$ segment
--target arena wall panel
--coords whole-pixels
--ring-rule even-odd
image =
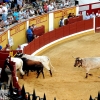
[[[76,33],[77,32],[76,25],[76,21],[75,23],[69,24],[69,30],[70,34]]]
[[[34,42],[34,48],[33,48],[33,46],[32,46],[32,50],[34,52],[36,50],[40,48],[40,41],[39,40],[41,39],[37,38],[32,41]],[[34,50],[33,50],[34,49]]]
[[[45,26],[43,25],[34,29],[34,34],[38,36],[40,36],[44,34],[45,32]]]
[[[30,42],[28,45],[24,47],[24,53],[29,54],[30,54],[31,50],[31,47]],[[34,49],[33,50],[34,52]]]
[[[76,23],[77,31],[78,32],[85,30],[85,26],[84,21],[79,21]]]
[[[49,32],[45,34],[44,35],[44,45],[46,45],[46,44],[50,43],[50,36]]]
[[[31,53],[35,51],[35,49],[34,40],[30,42],[29,45],[30,45],[29,48],[30,49],[29,54],[33,54]]]
[[[39,40],[40,48],[44,46],[45,42],[44,44],[44,35],[43,35],[39,37]]]
[[[64,34],[63,30],[64,32],[64,27],[60,27],[57,29],[55,29],[55,38],[58,39],[63,37],[63,32]]]
[[[54,41],[55,40],[56,40],[55,34],[55,30],[49,32],[50,36],[50,42]]]
[[[63,36],[68,36],[70,34],[69,31],[69,26],[71,25],[68,24],[64,26],[63,25],[64,29],[63,33],[64,31]]]
[[[9,55],[9,53],[1,53],[0,51],[0,60],[5,60]]]
[[[90,20],[84,20],[85,28],[85,30],[92,29],[93,27],[93,19],[88,19]]]

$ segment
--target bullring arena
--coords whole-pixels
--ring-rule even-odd
[[[31,72],[30,71],[29,76],[24,75],[23,80],[21,77],[19,71],[18,72],[16,77],[16,74],[15,64],[14,62],[10,62],[13,66],[12,76],[13,78],[13,86],[21,91],[23,84],[25,88],[25,91],[30,93],[31,94],[32,94],[34,89],[35,89],[36,95],[41,97],[42,98],[44,94],[45,93],[47,100],[89,100],[90,96],[90,95],[94,98],[98,96],[98,92],[100,91],[100,69],[96,69],[90,70],[89,74],[90,72],[94,76],[90,76],[86,79],[85,77],[86,73],[84,69],[82,67],[78,68],[79,67],[74,67],[75,58],[73,57],[78,57],[82,58],[87,57],[99,57],[100,55],[99,49],[100,39],[100,17],[90,18],[92,19],[87,20],[83,20],[83,16],[78,16],[74,18],[70,18],[67,24],[66,22],[64,26],[60,27],[59,28],[58,22],[63,15],[66,19],[66,14],[68,16],[69,13],[73,13],[77,14],[79,9],[77,8],[79,7],[68,7],[70,8],[66,8],[60,9],[56,11],[44,14],[40,16],[33,17],[26,20],[24,20],[14,25],[7,27],[9,28],[2,33],[4,34],[0,34],[0,45],[2,45],[4,51],[0,51],[0,62],[2,69],[4,66],[4,62],[9,53],[10,52],[10,56],[14,56],[17,50],[15,50],[18,46],[27,42],[26,35],[26,31],[30,25],[34,24],[38,27],[34,29],[34,33],[39,36],[39,37],[30,42],[27,46],[24,47],[23,52],[23,53],[33,55],[40,56],[44,55],[49,57],[50,59],[51,64],[53,65],[54,69],[51,67],[52,72],[53,76],[51,77],[49,72],[48,70],[44,68],[44,74],[45,78],[44,80],[41,74],[40,74],[39,78],[36,78],[36,74],[35,72]],[[96,6],[95,4],[90,4],[88,10],[92,11],[97,12],[99,8],[95,9],[92,9],[91,5]],[[5,45],[8,44],[11,46],[11,51],[6,51],[5,50]],[[18,78],[18,82],[16,78],[17,76]]]
[[[53,75],[54,76],[50,77],[49,72],[45,69],[44,68],[45,79],[43,79],[42,74],[41,74],[37,80],[36,75],[34,72],[30,72],[28,77],[24,75],[24,79],[19,79],[19,84],[22,86],[24,82],[24,86],[26,87],[25,90],[31,93],[33,93],[33,89],[35,89],[37,95],[40,95],[40,97],[43,97],[44,92],[45,93],[47,98],[47,100],[53,100],[53,99],[55,96],[57,100],[89,100],[90,94],[94,98],[97,96],[98,92],[100,89],[100,78],[97,77],[100,76],[100,70],[98,69],[94,69],[89,72],[92,74],[93,74],[93,76],[89,76],[86,80],[85,75],[85,71],[81,66],[80,68],[76,67],[75,69],[74,64],[75,59],[71,56],[78,57],[99,57],[100,55],[100,49],[99,51],[100,43],[100,33],[94,33],[83,36],[80,36],[75,38],[71,38],[71,39],[57,45],[39,54],[41,55],[45,55],[49,57],[50,57],[52,65],[54,66]]]

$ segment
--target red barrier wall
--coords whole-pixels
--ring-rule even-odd
[[[34,34],[38,36],[40,36],[44,34],[45,32],[45,26],[43,25],[34,29]]]
[[[38,38],[34,40],[30,43],[28,43],[30,44],[26,46],[23,51],[24,51],[25,54],[31,54],[40,48],[49,43],[61,38],[69,35],[72,34],[82,31],[90,29],[94,28],[93,27],[93,19],[87,20],[82,20],[82,16],[78,18],[73,19],[75,20],[72,19],[72,23],[71,23],[59,28],[44,34]]]
[[[100,17],[96,17],[95,20],[95,30],[96,32],[100,32]]]
[[[69,33],[72,34],[77,32],[76,22],[69,25]]]

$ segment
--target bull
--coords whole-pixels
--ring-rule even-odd
[[[52,76],[52,72],[51,72],[51,69],[50,66],[54,69],[54,67],[52,65],[49,58],[47,56],[32,56],[33,55],[23,54],[23,53],[17,52],[17,54],[15,55],[15,57],[20,57],[20,58],[23,58],[23,57],[31,60],[34,60],[34,61],[40,61],[46,69],[49,70],[50,74]],[[49,66],[49,65],[51,65]]]
[[[86,58],[82,58],[79,57],[75,58],[74,68],[75,66],[76,68],[76,66],[84,68],[86,71],[86,77],[85,78],[89,77],[88,76],[88,75],[92,76],[92,74],[89,74],[89,72],[91,69],[100,68],[100,57],[95,57],[87,58],[89,57]]]
[[[44,79],[43,65],[41,62],[37,61],[30,60],[25,58],[21,58],[23,61],[23,72],[24,70],[27,74],[28,77],[29,71],[29,70],[34,71],[38,72],[37,73],[37,79],[39,76],[41,72],[42,74]]]

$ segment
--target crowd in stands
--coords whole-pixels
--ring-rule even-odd
[[[54,0],[37,0],[31,3],[32,4],[27,4],[27,3],[23,1],[25,0],[4,0],[4,1],[2,4],[0,1],[0,32],[4,31],[5,29],[6,28],[11,25],[15,23],[21,22],[21,21],[29,18],[32,17],[44,14],[45,13],[47,13],[54,10],[60,9],[66,7],[70,7],[71,5],[71,4],[70,0],[66,0],[65,4],[62,0],[60,3],[58,3]]]

